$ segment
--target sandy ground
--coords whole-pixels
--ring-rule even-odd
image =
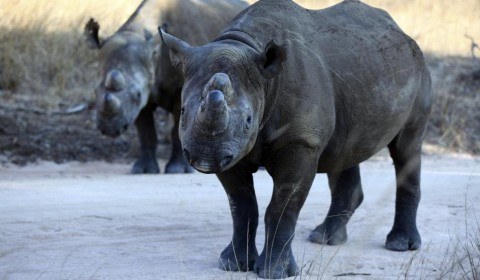
[[[98,162],[58,164],[43,162],[21,168],[9,165],[0,166],[0,279],[116,279],[257,279],[256,273],[248,272],[226,272],[217,268],[217,258],[231,237],[232,228],[226,195],[214,175],[195,174],[187,175],[128,175],[129,165]],[[348,224],[349,239],[345,245],[333,247],[309,243],[306,239],[310,231],[323,220],[329,205],[329,194],[325,175],[318,174],[298,222],[292,250],[303,273],[295,279],[437,279],[460,254],[458,245],[467,244],[470,233],[480,233],[474,214],[480,215],[480,159],[467,156],[424,156],[422,182],[422,199],[418,215],[418,226],[424,243],[420,251],[413,252],[391,252],[384,248],[385,238],[393,222],[395,186],[393,168],[389,159],[381,157],[361,164],[365,200]],[[267,173],[261,170],[255,176],[256,189],[260,208],[261,222],[272,191],[272,182]],[[258,226],[257,246],[260,251],[263,245],[264,225]]]

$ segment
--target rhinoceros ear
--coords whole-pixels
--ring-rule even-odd
[[[193,48],[187,43],[163,31],[163,30],[160,26],[158,29],[163,43],[168,47],[171,61],[174,67],[176,67],[180,64],[183,64],[187,60],[190,55]]]
[[[85,26],[84,30],[84,34],[86,42],[88,47],[92,49],[98,49],[102,47],[103,41],[101,38],[99,38],[98,34],[100,27],[98,23],[92,17],[87,23]]]
[[[281,45],[277,45],[275,41],[271,40],[267,45],[264,50],[260,55],[258,66],[263,77],[267,79],[271,79],[277,76],[283,69],[283,64],[286,59],[286,51],[285,46]]]

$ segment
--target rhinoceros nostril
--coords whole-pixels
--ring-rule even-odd
[[[252,121],[252,117],[250,116],[248,116],[246,120],[245,127],[246,130],[249,130],[251,127]]]
[[[190,154],[188,150],[187,149],[183,149],[183,153],[185,158],[187,161],[188,162],[191,164],[192,163],[191,160]]]
[[[228,155],[224,157],[223,158],[220,163],[220,167],[223,168],[227,166],[232,162],[233,158],[233,156],[232,155]]]
[[[125,124],[122,129],[124,130],[122,131],[126,131],[128,128],[128,124]]]

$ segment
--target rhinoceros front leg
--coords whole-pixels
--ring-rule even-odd
[[[180,109],[175,109],[173,113],[174,119],[174,126],[172,130],[172,150],[170,158],[165,168],[165,173],[193,173],[194,169],[190,165],[185,158],[183,154],[183,150],[179,136],[179,126],[178,128],[180,113]]]
[[[141,151],[139,159],[135,162],[131,170],[132,173],[136,174],[153,173],[159,173],[159,167],[156,158],[157,141],[157,136],[154,122],[154,118],[153,114],[154,110],[149,106],[142,109],[139,115],[135,121],[135,124],[140,141],[140,145]]]
[[[316,169],[318,162],[317,152],[312,149],[297,145],[292,145],[278,152],[276,156],[269,162],[273,165],[267,165],[267,169],[273,178],[274,184],[274,188],[271,201],[266,211],[265,218],[265,244],[262,252],[256,262],[255,266],[255,270],[261,278],[278,279],[298,275],[299,271],[292,252],[291,244],[294,237],[295,229],[298,216],[307,196],[316,173]]]
[[[255,239],[258,222],[258,207],[255,192],[253,186],[253,178],[251,173],[246,172],[242,169],[238,167],[234,167],[217,175],[225,189],[228,196],[233,223],[233,236],[231,242],[222,252],[219,261],[219,268],[228,271],[245,271],[252,270],[258,254],[255,244]]]
[[[415,250],[421,247],[421,238],[416,225],[416,217],[421,195],[420,184],[421,158],[421,144],[420,144],[422,132],[415,133],[404,129],[389,145],[390,153],[394,163],[396,176],[396,182],[397,186],[394,224],[392,229],[387,236],[386,245],[386,249],[397,251]]]
[[[338,245],[344,243],[347,239],[346,225],[356,209],[360,205],[363,200],[363,194],[360,177],[359,167],[358,165],[340,172],[328,173],[328,179],[331,192],[331,203],[330,208],[324,222],[315,228],[311,233],[309,237],[309,240],[316,243],[334,245]]]

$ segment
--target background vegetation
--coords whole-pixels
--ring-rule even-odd
[[[96,53],[86,47],[83,38],[83,27],[90,17],[96,18],[101,26],[100,35],[106,37],[113,33],[133,12],[140,1],[96,0],[73,1],[53,0],[0,0],[0,152],[4,159],[20,163],[38,158],[60,161],[64,160],[113,159],[131,150],[130,139],[131,133],[118,139],[108,139],[96,132],[93,120],[94,103],[93,89],[97,81]],[[387,10],[407,34],[416,39],[427,57],[434,84],[435,98],[433,113],[426,140],[433,148],[480,154],[480,61],[475,57],[480,56],[480,50],[476,44],[480,39],[480,2],[476,0],[407,0],[403,1],[387,0],[364,0],[365,3]],[[298,0],[297,2],[309,8],[323,8],[339,2],[331,0]],[[83,150],[79,149],[69,150],[70,145],[82,146]],[[85,139],[74,135],[79,133],[85,135]],[[64,123],[69,129],[59,127]],[[26,159],[24,154],[34,154]]]

